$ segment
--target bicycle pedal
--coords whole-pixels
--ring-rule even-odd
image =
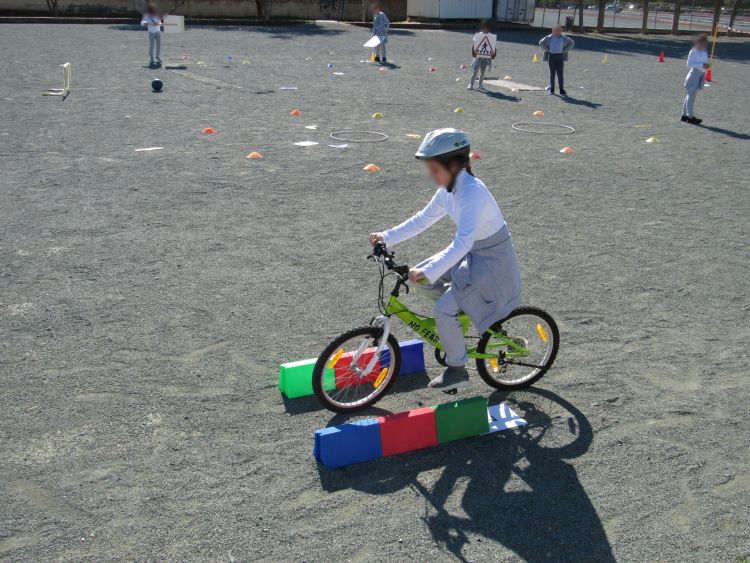
[[[445,394],[448,395],[456,395],[458,391],[458,389],[456,388],[448,390],[442,392]]]

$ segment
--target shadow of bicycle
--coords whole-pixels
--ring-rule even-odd
[[[549,390],[529,389],[505,395],[496,392],[490,398],[490,404],[506,401],[530,423],[527,427],[484,436],[338,470],[329,470],[319,466],[321,484],[326,491],[334,491],[349,488],[373,495],[387,495],[406,488],[416,491],[424,500],[423,520],[434,540],[464,562],[463,550],[471,536],[479,535],[503,545],[524,560],[587,561],[615,561],[600,519],[577,477],[576,469],[567,461],[586,453],[592,441],[592,429],[585,416],[574,406]],[[459,514],[453,513],[448,504],[458,485],[464,488]],[[441,468],[443,472],[433,486],[423,485],[419,474]]]

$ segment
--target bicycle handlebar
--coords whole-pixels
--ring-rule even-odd
[[[374,245],[373,252],[368,258],[372,258],[377,260],[380,259],[388,270],[392,271],[399,275],[402,279],[404,281],[408,280],[409,269],[408,265],[397,265],[394,261],[394,251],[389,252],[385,243],[383,242],[379,242]]]

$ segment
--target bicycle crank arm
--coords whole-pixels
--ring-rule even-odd
[[[537,365],[523,362],[511,361],[506,360],[506,361],[502,362],[505,364],[509,364],[521,366],[525,367],[541,369],[545,367],[542,365]]]

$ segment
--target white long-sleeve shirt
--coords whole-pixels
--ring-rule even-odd
[[[709,60],[708,55],[706,50],[698,50],[694,48],[690,50],[687,61],[687,66],[690,68],[696,68],[700,70],[704,70],[703,65],[708,64]]]
[[[506,222],[494,198],[482,181],[463,171],[457,176],[452,193],[443,188],[439,188],[427,206],[412,217],[399,225],[383,233],[384,241],[387,245],[396,245],[421,233],[448,214],[457,226],[455,237],[449,246],[432,256],[422,270],[429,283],[435,283],[439,278],[462,260],[472,247],[475,241],[482,240],[494,234],[505,226]]]
[[[141,25],[147,25],[149,33],[159,33],[161,29],[162,21],[157,15],[144,14],[142,18]]]

